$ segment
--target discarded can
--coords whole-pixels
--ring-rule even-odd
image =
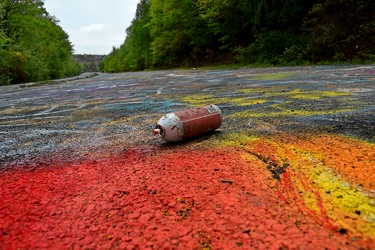
[[[190,109],[167,114],[162,117],[157,124],[153,132],[154,135],[157,135],[167,142],[175,142],[187,139],[207,132],[212,131],[220,127],[222,123],[222,113],[220,109],[215,105],[211,105]]]

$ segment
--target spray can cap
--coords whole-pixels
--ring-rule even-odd
[[[162,126],[159,124],[157,124],[153,131],[153,134],[158,136],[162,138],[165,136],[164,131],[165,131],[163,127],[164,126]]]
[[[153,132],[154,135],[160,135],[161,134],[161,130],[159,129],[154,129]]]

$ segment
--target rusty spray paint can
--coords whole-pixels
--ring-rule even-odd
[[[167,114],[162,117],[157,124],[153,132],[154,135],[157,135],[164,140],[168,142],[175,142],[187,139],[207,132],[212,131],[220,127],[222,123],[222,113],[220,109],[215,105],[211,104],[211,105],[204,106],[191,109],[183,110]]]

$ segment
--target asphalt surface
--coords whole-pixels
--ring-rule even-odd
[[[63,83],[31,87],[7,86],[1,87],[0,119],[1,135],[0,162],[7,162],[21,159],[25,157],[81,147],[89,150],[119,141],[121,145],[145,144],[155,140],[150,132],[162,114],[210,103],[217,104],[222,110],[225,120],[221,130],[227,132],[248,130],[255,134],[273,133],[277,131],[286,131],[294,133],[309,131],[325,132],[357,137],[375,143],[375,93],[374,89],[375,67],[371,65],[358,66],[335,66],[247,69],[207,71],[190,70],[186,71],[164,71],[116,74],[101,74],[95,77]]]
[[[52,248],[60,236],[66,240],[61,248],[126,248],[133,249],[188,248],[201,249],[260,248],[311,249],[315,246],[331,248],[374,248],[375,221],[375,65],[347,65],[338,66],[285,67],[281,68],[249,68],[218,70],[175,70],[109,74],[99,73],[95,76],[77,78],[45,84],[0,86],[0,170],[2,191],[7,198],[0,207],[0,228],[2,232],[0,249],[15,248]],[[174,188],[184,190],[194,186],[196,192],[190,191],[190,196],[172,193],[171,200],[176,200],[166,212],[163,201],[161,207],[152,207],[168,218],[175,210],[176,221],[184,221],[180,229],[187,231],[185,235],[164,234],[164,239],[156,236],[174,226],[150,216],[147,223],[151,225],[165,225],[164,229],[147,231],[146,227],[131,224],[137,235],[117,236],[113,234],[84,241],[85,237],[63,233],[63,237],[57,233],[45,238],[42,230],[30,227],[25,231],[17,223],[24,218],[31,225],[41,223],[42,218],[30,221],[27,214],[16,214],[14,194],[26,192],[15,188],[14,178],[20,179],[26,173],[31,173],[58,181],[42,174],[50,170],[69,171],[83,164],[88,171],[96,162],[119,169],[119,162],[126,166],[142,165],[147,176],[160,176],[160,186],[170,181]],[[209,224],[205,224],[205,230],[195,228],[199,216],[196,203],[202,204],[195,184],[205,182],[198,178],[188,186],[162,178],[178,175],[163,172],[160,165],[172,162],[183,171],[206,160],[199,153],[193,165],[183,156],[194,158],[189,152],[207,152],[208,161],[212,161],[213,175],[228,166],[231,180],[218,176],[220,185],[236,187],[232,182],[240,173],[252,175],[253,179],[238,179],[240,190],[245,188],[244,181],[266,183],[268,187],[256,186],[263,192],[254,190],[252,198],[259,206],[272,207],[280,211],[266,221],[260,218],[253,219],[264,225],[262,238],[257,233],[255,228],[243,228],[239,237],[235,232],[226,234],[218,229],[211,232]],[[176,144],[167,143],[152,135],[152,130],[162,114],[213,103],[221,109],[224,117],[222,127],[215,132]],[[44,226],[54,220],[74,224],[83,214],[78,211],[74,218],[47,216]],[[288,224],[283,218],[290,209],[289,217],[305,217],[306,228],[300,227],[301,220]],[[232,222],[230,218],[220,222],[224,225],[245,224],[249,220],[236,213],[237,222]],[[237,173],[234,169],[242,164],[241,158],[258,171],[248,173],[244,166]],[[296,227],[302,235],[294,238],[285,236],[291,227]],[[160,193],[157,186],[152,189],[143,189],[145,195]],[[31,231],[36,241],[19,240]],[[248,200],[233,202],[239,211]],[[54,191],[54,195],[72,187],[74,181],[60,190]],[[127,174],[127,178],[138,178],[135,171]],[[60,205],[53,197],[45,203]],[[30,205],[26,195],[21,206]],[[46,187],[44,191],[55,184],[43,182]],[[337,191],[336,198],[324,198]],[[225,195],[215,197],[225,203]],[[207,207],[207,213],[217,211],[212,207]],[[307,189],[313,193],[314,197],[307,196]],[[145,207],[135,210],[141,215]],[[75,177],[78,183],[88,181]],[[25,180],[23,187],[33,185]],[[116,197],[124,195],[117,189],[110,192],[120,192]],[[227,155],[223,160],[212,160]],[[121,217],[130,219],[125,212]],[[201,173],[191,173],[191,178]],[[50,231],[58,230],[57,224]],[[99,217],[107,213],[101,210]],[[146,238],[146,232],[154,237]],[[157,174],[152,171],[158,166]],[[127,208],[126,204],[117,211]],[[126,192],[132,192],[130,185]],[[74,196],[73,191],[67,197]],[[109,181],[103,178],[102,183]]]

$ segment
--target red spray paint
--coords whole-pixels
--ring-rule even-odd
[[[185,110],[167,114],[162,117],[157,124],[153,132],[155,135],[159,135],[163,140],[170,142],[175,142],[187,139],[207,132],[212,131],[220,127],[222,123],[222,113],[220,109],[215,105],[211,105]]]

